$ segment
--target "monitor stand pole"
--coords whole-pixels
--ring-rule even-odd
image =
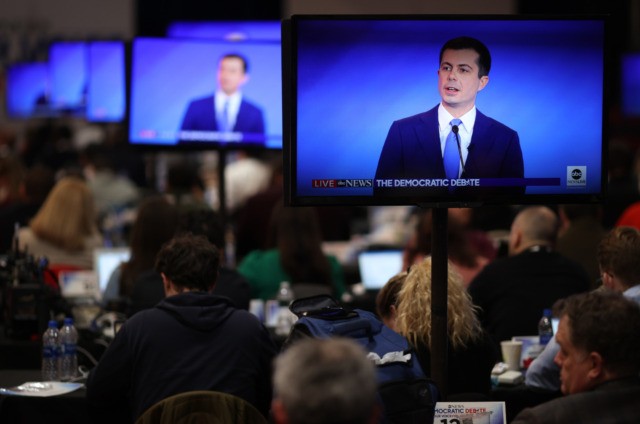
[[[448,354],[448,326],[447,322],[448,274],[447,234],[448,224],[448,208],[437,207],[432,209],[433,216],[432,225],[432,268],[431,311],[431,378],[435,381],[444,401],[448,393],[448,366],[447,362]]]
[[[226,190],[225,171],[227,159],[227,150],[224,148],[220,148],[218,151],[219,155],[218,162],[218,181],[219,211],[221,219],[223,224],[223,228],[227,228],[227,219],[226,196]]]

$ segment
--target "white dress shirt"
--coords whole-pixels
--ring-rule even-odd
[[[233,129],[237,120],[237,117],[242,99],[242,93],[238,91],[229,96],[222,91],[221,90],[217,90],[214,97],[216,116],[218,119],[223,116],[224,108],[227,101],[229,102],[227,112],[227,118],[230,130]]]
[[[466,163],[468,154],[468,150],[471,140],[476,117],[476,108],[475,106],[465,114],[459,118],[463,122],[458,126],[459,130],[458,135],[459,137],[463,163]],[[441,152],[444,156],[444,152],[446,140],[451,131],[451,127],[450,123],[452,119],[455,119],[444,107],[441,103],[438,108],[439,136],[440,136]],[[461,174],[461,169],[459,169],[458,176]]]

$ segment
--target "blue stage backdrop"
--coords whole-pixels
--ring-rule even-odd
[[[86,117],[88,121],[118,122],[124,120],[126,108],[126,99],[125,58],[124,43],[120,41],[98,41],[88,44],[88,93]]]
[[[51,103],[53,108],[65,110],[76,110],[83,114],[83,109],[86,105],[87,83],[87,44],[84,42],[57,42],[50,45],[49,56],[49,76],[51,83]]]
[[[34,63],[26,63],[16,64],[9,67],[7,76],[6,99],[7,115],[11,118],[29,118],[38,115],[38,101],[44,101],[48,88],[48,65],[46,62]]]

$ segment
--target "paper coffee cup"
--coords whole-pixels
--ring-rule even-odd
[[[501,341],[501,348],[503,360],[508,366],[509,370],[518,371],[520,370],[521,366],[520,362],[522,349],[522,341],[515,341],[510,340],[506,341]]]

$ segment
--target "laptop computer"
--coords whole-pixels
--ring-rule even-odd
[[[97,276],[98,285],[101,295],[105,290],[109,279],[114,270],[118,267],[120,263],[128,261],[130,257],[130,247],[116,247],[114,248],[98,248],[94,249],[94,270]]]
[[[95,272],[90,270],[69,270],[67,271],[61,271],[59,274],[58,279],[62,296],[66,299],[74,302],[80,302],[84,300],[100,300],[100,293]]]
[[[373,251],[363,251],[358,256],[358,266],[362,283],[366,290],[379,290],[387,283],[390,278],[398,273],[402,270],[403,260],[403,254],[402,250],[377,250]]]

